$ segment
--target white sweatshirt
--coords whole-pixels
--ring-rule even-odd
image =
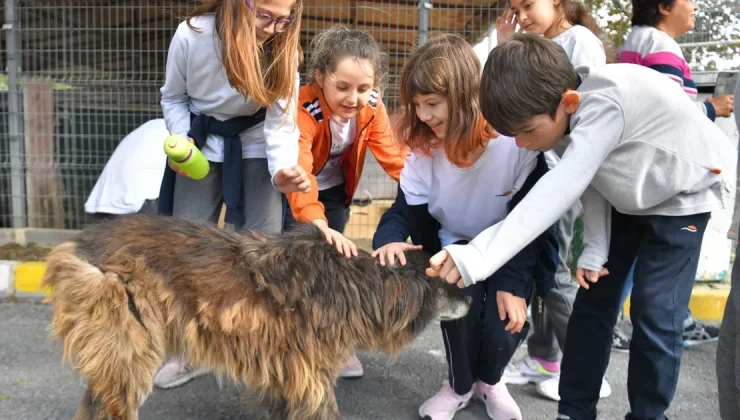
[[[215,30],[215,14],[194,17],[191,22],[200,32],[192,31],[185,21],[180,23],[172,39],[167,58],[165,82],[161,89],[161,103],[167,128],[171,134],[187,134],[190,128],[190,113],[205,114],[222,121],[235,117],[253,115],[260,107],[250,96],[245,100],[237,90],[231,87],[220,59],[221,49],[219,40]],[[288,98],[281,100],[267,108],[265,121],[241,133],[242,149],[242,158],[267,158],[269,171],[272,177],[280,170],[297,164],[299,131],[296,121],[298,88],[300,84],[299,73],[296,73],[294,96],[290,102]],[[223,138],[210,134],[202,151],[208,161],[223,162]]]
[[[542,178],[503,221],[485,230],[467,245],[450,245],[445,248],[451,254],[466,285],[486,279],[557,220],[583,193],[584,221],[584,250],[578,265],[591,270],[600,270],[606,262],[609,248],[611,207],[624,214],[680,216],[714,211],[733,204],[728,202],[731,189],[735,187],[737,152],[720,128],[709,120],[675,82],[649,68],[631,64],[613,64],[590,69],[586,67],[577,69],[585,78],[577,90],[582,98],[577,110],[570,118],[570,134],[564,138],[566,149],[560,162]]]

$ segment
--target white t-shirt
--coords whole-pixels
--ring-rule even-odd
[[[570,28],[555,36],[552,40],[564,49],[573,67],[584,66],[588,66],[592,68],[606,64],[606,59],[605,52],[602,41],[586,27],[579,25],[575,25]]]
[[[129,214],[136,213],[147,199],[153,200],[159,197],[160,188],[167,160],[163,145],[165,140],[169,135],[164,119],[154,119],[145,123],[124,137],[111,155],[85,204],[85,212],[91,213]]]
[[[536,165],[537,153],[517,147],[513,138],[504,136],[489,140],[485,151],[471,167],[461,168],[451,163],[441,148],[432,149],[432,155],[428,156],[415,152],[409,154],[401,174],[400,184],[409,205],[428,204],[429,213],[441,224],[439,235],[442,247],[460,240],[471,240],[484,230],[504,219],[508,212],[507,205],[514,195],[521,187]]]
[[[322,191],[335,186],[339,185],[344,182],[341,164],[341,159],[346,150],[353,144],[356,134],[356,117],[344,122],[337,121],[333,118],[329,119],[331,134],[331,145],[330,154],[325,166],[316,176],[319,190]]]

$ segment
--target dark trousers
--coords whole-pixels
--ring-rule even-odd
[[[327,219],[329,227],[343,234],[347,222],[349,218],[350,209],[345,204],[347,195],[345,189],[345,184],[341,184],[334,187],[329,188],[325,190],[319,191],[318,200],[325,206],[325,215]],[[283,196],[284,208],[284,230],[288,230],[299,223],[293,217],[288,201]]]
[[[139,211],[135,214],[157,214],[158,199],[153,200],[147,199],[143,204]],[[118,218],[124,215],[119,214],[103,213],[97,212],[99,213],[92,213],[91,216],[93,222],[103,221]]]
[[[458,395],[463,395],[469,392],[477,379],[492,386],[499,382],[506,366],[523,340],[527,337],[530,326],[528,321],[520,333],[512,334],[504,330],[509,320],[500,321],[496,299],[496,282],[493,277],[463,289],[472,299],[472,305],[467,315],[460,320],[440,322],[448,364],[450,385]],[[532,284],[530,280],[525,296],[531,296]],[[531,298],[526,298],[528,306]],[[465,243],[468,241],[460,241],[457,243]]]
[[[564,353],[561,369],[559,413],[576,420],[596,418],[596,408],[602,381],[610,358],[613,329],[616,323],[622,289],[633,261],[637,256],[630,312],[634,330],[631,343],[627,385],[631,410],[626,419],[663,419],[675,393],[683,350],[682,341],[683,324],[696,273],[702,240],[710,215],[706,213],[686,216],[631,216],[612,211],[610,250],[606,266],[610,274],[601,278],[587,290],[582,288],[578,291],[568,326]]]

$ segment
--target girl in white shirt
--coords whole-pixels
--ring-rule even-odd
[[[194,180],[179,171],[177,176],[171,163],[165,173],[160,194],[160,213],[217,223],[222,205],[226,204],[225,222],[239,229],[279,233],[282,227],[282,192],[308,191],[310,187],[305,171],[297,165],[299,132],[296,121],[299,55],[299,31],[303,0],[205,0],[177,29],[171,41],[167,58],[165,82],[161,89],[161,104],[169,133],[186,135],[199,147],[210,162],[210,171],[204,179]],[[185,383],[203,371],[190,368],[182,359],[174,358],[156,375],[154,384],[161,388],[171,388]]]
[[[432,253],[435,247],[467,242],[484,230],[505,218],[514,199],[538,164],[546,170],[544,159],[537,153],[518,148],[513,138],[497,135],[482,117],[479,106],[480,62],[469,44],[458,36],[447,35],[432,38],[411,55],[404,69],[400,83],[403,114],[398,135],[412,150],[401,173],[399,199],[404,198],[410,209],[426,208],[436,223],[424,223],[425,217],[416,213],[406,223],[439,239],[436,245],[417,243]],[[502,371],[527,333],[526,312],[532,289],[539,246],[534,245],[515,259],[507,269],[466,291],[473,299],[473,307],[463,320],[440,323],[450,372],[440,391],[421,405],[419,415],[433,420],[449,420],[475,396],[484,401],[489,417],[497,419],[522,419],[521,411],[501,380]],[[403,258],[403,251],[415,248],[387,230],[397,230],[383,218],[376,234],[377,249],[374,254],[382,264]]]

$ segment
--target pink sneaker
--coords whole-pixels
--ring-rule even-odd
[[[464,395],[458,395],[450,386],[448,380],[445,380],[440,391],[422,404],[419,410],[419,415],[426,420],[452,420],[457,411],[467,407],[473,394],[473,390]]]
[[[156,375],[154,379],[154,386],[161,389],[168,389],[183,385],[194,378],[208,373],[208,370],[203,368],[193,369],[184,359],[177,357],[172,357]]]
[[[475,395],[484,402],[488,416],[494,420],[522,420],[522,416],[521,411],[517,404],[509,392],[505,384],[501,381],[495,385],[490,385],[478,380],[474,387]]]
[[[351,358],[347,361],[342,371],[340,372],[339,377],[344,378],[357,378],[362,377],[364,373],[363,366],[357,357],[355,352],[353,353]]]

